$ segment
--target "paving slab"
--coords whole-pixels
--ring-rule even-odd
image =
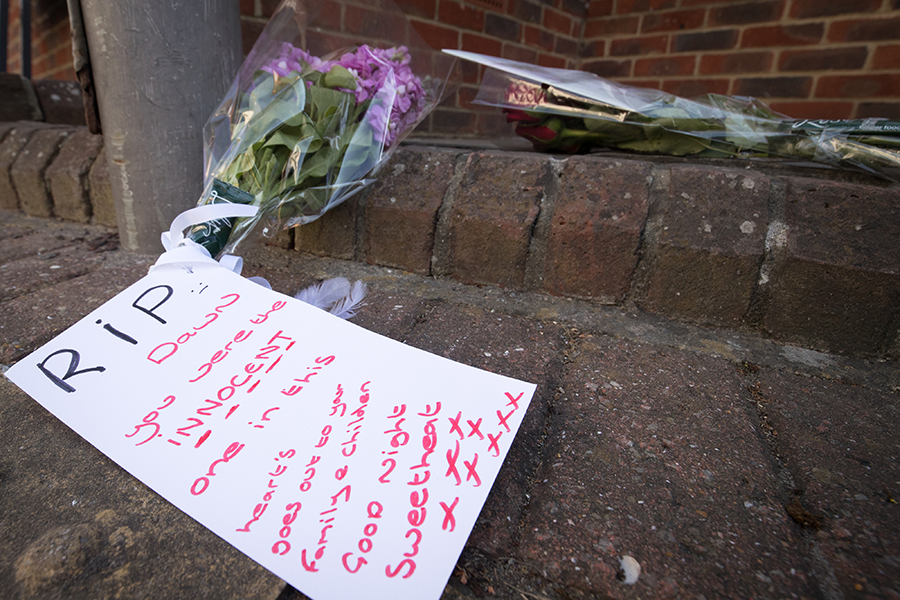
[[[896,363],[844,358],[732,331],[704,328],[603,304],[420,276],[406,271],[260,246],[246,249],[244,275],[262,275],[284,294],[337,275],[367,281],[371,294],[353,322],[379,333],[463,363],[538,383],[535,399],[442,598],[476,598],[569,600],[587,598],[896,598],[897,534],[897,423],[900,418],[900,367]],[[79,598],[140,596],[298,599],[304,596],[255,566],[125,473],[4,380],[0,389],[0,479],[0,552],[9,559],[0,565],[0,585],[14,597]],[[0,304],[0,365],[10,364],[142,276],[154,259],[115,250],[101,253],[89,273],[37,289]],[[4,214],[0,229],[5,265],[28,259],[14,250],[78,247],[109,230]],[[630,555],[643,569],[633,586],[621,580],[623,558]]]
[[[19,199],[19,204],[23,211],[32,216],[41,217],[53,216],[53,203],[45,177],[46,170],[56,156],[63,141],[71,134],[72,130],[57,128],[38,129],[32,134],[11,166],[9,172],[14,187]]]
[[[545,423],[567,340],[563,328],[552,324],[538,323],[500,313],[443,303],[427,313],[404,341],[413,346],[477,368],[535,383],[538,387],[498,477],[469,539],[469,544],[490,555],[508,555],[515,542],[520,518],[527,503],[528,480],[539,464]]]
[[[792,377],[776,372],[762,371],[753,387],[772,432],[773,444],[796,491],[793,515],[813,533],[817,549],[833,567],[835,590],[847,597],[900,598],[900,510],[900,441],[897,436],[897,423],[900,418],[900,398],[896,393],[882,392],[833,381]]]
[[[0,419],[5,424],[0,432],[0,533],[0,584],[4,597],[45,600],[83,598],[277,598],[284,583],[153,492],[68,428],[6,379],[0,378]]]
[[[553,407],[544,462],[535,484],[518,555],[546,579],[591,595],[614,598],[812,597],[817,593],[804,552],[806,545],[803,533],[784,510],[786,499],[766,445],[760,435],[744,376],[732,362],[697,354],[673,352],[658,347],[593,336],[581,338],[559,386],[563,389]],[[628,555],[642,566],[635,585],[623,585],[619,567]]]

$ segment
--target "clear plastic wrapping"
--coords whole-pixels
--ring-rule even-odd
[[[413,130],[456,84],[456,60],[429,49],[408,25],[404,15],[389,2],[380,3],[370,28],[383,43],[359,43],[337,48],[348,38],[326,34],[315,24],[324,3],[313,0],[283,0],[256,42],[223,101],[213,113],[204,130],[204,193],[199,203],[224,202],[250,203],[260,208],[257,217],[199,225],[191,236],[214,256],[223,251],[230,253],[253,231],[271,237],[280,230],[310,222],[367,186],[401,141]],[[226,196],[220,192],[235,188],[243,192]]]
[[[584,153],[596,148],[609,148],[634,152],[706,157],[749,156],[783,157],[813,161],[835,167],[866,172],[896,182],[900,181],[900,122],[883,119],[840,121],[795,120],[774,112],[765,103],[753,98],[711,94],[691,100],[655,90],[628,86],[607,80],[588,72],[548,68],[463,52],[449,53],[487,66],[475,103],[502,108],[509,122],[516,122],[516,133],[531,141],[537,150],[567,153]]]

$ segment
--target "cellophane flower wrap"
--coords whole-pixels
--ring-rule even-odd
[[[764,103],[754,98],[711,94],[695,99],[687,99],[656,90],[623,85],[583,71],[545,68],[512,61],[457,51],[454,55],[488,65],[475,102],[502,108],[509,122],[516,123],[516,133],[530,141],[536,150],[566,153],[584,153],[596,148],[608,148],[632,152],[705,157],[780,157],[807,160],[839,168],[860,171],[894,181],[900,181],[900,122],[886,119],[866,119],[839,121],[795,120],[774,112]]]
[[[215,256],[223,251],[230,253],[254,231],[271,238],[281,230],[313,221],[374,181],[373,177],[406,135],[437,105],[449,89],[453,62],[419,61],[434,66],[432,72],[415,72],[412,51],[405,46],[361,44],[319,55],[300,47],[310,20],[311,6],[299,0],[283,1],[245,61],[227,96],[209,119],[205,129],[205,190],[200,202],[239,202],[260,207],[257,217],[242,219],[222,219],[199,226],[189,236]]]

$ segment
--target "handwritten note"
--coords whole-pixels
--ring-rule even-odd
[[[313,599],[372,598],[439,598],[532,398],[535,386],[449,361],[372,333],[291,298],[266,289],[215,265],[177,266],[161,266],[9,370],[6,376],[104,453],[192,517]]]

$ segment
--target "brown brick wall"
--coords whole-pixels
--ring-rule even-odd
[[[758,96],[780,112],[799,118],[844,118],[877,116],[900,118],[900,3],[896,0],[552,0],[397,0],[410,23],[397,23],[398,36],[389,40],[378,40],[383,31],[372,27],[380,3],[370,0],[327,0],[317,22],[317,40],[335,48],[358,42],[405,43],[416,33],[436,48],[451,47],[555,67],[583,69],[624,83],[655,88],[687,97],[710,93]],[[33,78],[73,79],[65,0],[32,0]],[[416,130],[420,135],[485,135],[499,119],[499,115],[472,109],[483,68],[463,63],[463,87]],[[240,0],[243,45],[248,51],[279,3],[275,0]],[[19,1],[11,0],[7,71],[20,72]]]
[[[579,67],[616,80],[688,96],[710,92],[754,96],[766,101],[776,110],[797,118],[846,118],[876,116],[900,118],[900,3],[893,0],[749,0],[726,2],[719,0],[591,0],[585,25],[584,44],[593,54],[584,55]]]

